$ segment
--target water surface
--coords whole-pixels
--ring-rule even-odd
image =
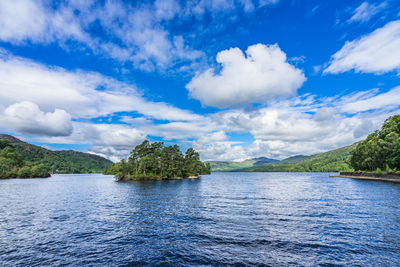
[[[0,180],[0,265],[8,266],[61,265],[65,264],[74,265],[122,266],[133,265],[233,265],[312,266],[317,265],[400,266],[400,184],[357,180],[342,178],[329,178],[327,173],[214,173],[197,180],[130,182],[120,183],[114,182],[113,177],[96,174],[90,175],[56,175],[47,179],[22,179]]]

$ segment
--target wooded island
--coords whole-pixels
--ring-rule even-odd
[[[164,142],[156,142],[150,143],[147,139],[137,146],[131,151],[128,161],[123,160],[105,169],[104,174],[111,174],[115,175],[118,181],[137,180],[154,180],[171,179],[192,178],[196,178],[201,174],[209,174],[211,171],[209,163],[201,163],[199,153],[192,148],[189,148],[184,155],[180,150],[178,145],[170,146],[164,146]]]

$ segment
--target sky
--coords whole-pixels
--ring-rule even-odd
[[[310,155],[349,145],[364,138],[370,133],[378,129],[387,117],[400,113],[400,3],[396,0],[379,1],[251,0],[226,0],[86,1],[15,0],[0,2],[0,132],[14,135],[23,140],[55,150],[70,149],[97,154],[115,161],[126,158],[133,147],[145,140],[162,141],[167,145],[178,144],[184,152],[190,146],[200,153],[202,160],[242,160],[258,157],[281,159],[296,155]]]

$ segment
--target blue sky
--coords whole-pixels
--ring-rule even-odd
[[[53,149],[73,149],[102,155],[115,161],[127,156],[132,148],[146,138],[171,144],[177,143],[184,149],[194,146],[204,160],[240,160],[261,156],[280,158],[301,154],[312,154],[352,144],[378,128],[387,117],[399,113],[400,99],[400,4],[395,0],[381,1],[212,0],[182,1],[173,0],[141,1],[46,1],[17,0],[0,2],[0,131],[18,136],[24,140]]]

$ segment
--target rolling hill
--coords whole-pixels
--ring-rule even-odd
[[[102,172],[105,167],[112,165],[111,161],[102,157],[92,154],[68,150],[55,151],[49,150],[39,146],[34,145],[24,142],[13,136],[4,134],[0,134],[0,140],[6,140],[12,145],[17,152],[21,154],[26,162],[37,163],[42,163],[50,167],[51,173],[79,173]]]
[[[355,144],[334,150],[309,156],[300,155],[280,160],[269,159],[269,162],[260,162],[255,159],[246,160],[241,162],[227,162],[211,161],[210,163],[212,171],[230,171],[253,172],[328,172],[347,171],[351,170],[349,163],[350,152],[355,148],[357,144]]]
[[[278,160],[266,158],[267,157],[258,157],[260,158],[255,158],[239,162],[227,161],[209,161],[212,171],[236,171],[245,169],[250,168],[256,166],[262,166],[265,164],[280,162]]]

